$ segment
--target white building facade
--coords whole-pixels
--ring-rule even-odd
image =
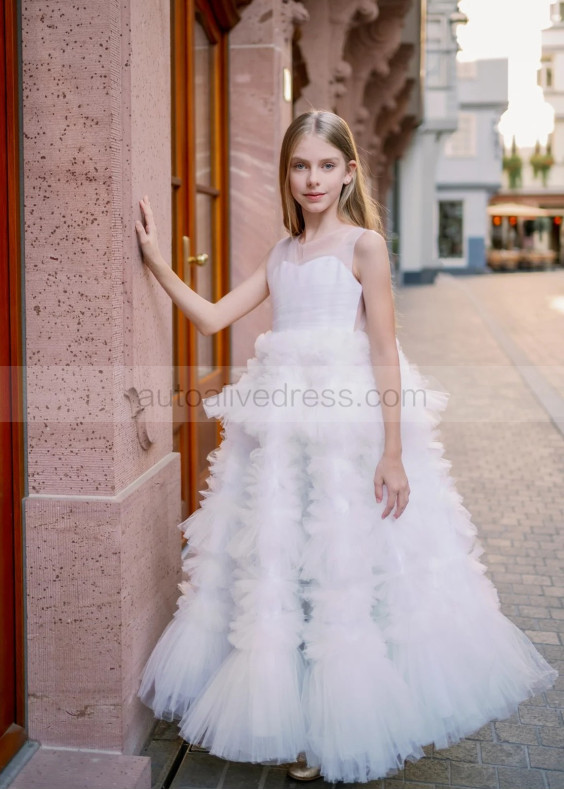
[[[541,68],[539,72],[539,82],[543,90],[545,100],[554,108],[554,130],[551,136],[554,164],[548,173],[547,186],[551,191],[556,190],[562,192],[564,185],[564,2],[557,2],[552,4],[551,11],[551,26],[542,32],[542,49]]]
[[[487,212],[489,201],[502,185],[502,146],[498,126],[501,115],[507,107],[508,91],[508,64],[506,59],[457,62],[459,111],[457,130],[447,140],[439,156],[437,172],[434,227],[437,241],[437,269],[456,272],[465,271],[477,272],[486,270],[486,251],[488,246],[490,221]]]
[[[538,251],[550,251],[554,253],[556,262],[564,263],[564,55],[564,2],[552,2],[551,7],[551,25],[542,32],[542,50],[538,73],[538,83],[543,92],[544,99],[554,113],[554,127],[549,136],[549,149],[545,144],[545,140],[539,140],[541,156],[548,156],[552,163],[546,168],[534,168],[531,159],[535,153],[535,147],[519,146],[516,151],[521,161],[520,176],[516,183],[511,183],[508,173],[503,172],[503,185],[493,203],[509,202],[526,204],[550,212],[548,217],[529,224],[521,244]]]
[[[552,2],[551,7],[551,25],[542,32],[542,52],[540,66],[538,73],[538,84],[542,88],[545,101],[551,106],[554,112],[554,129],[550,135],[550,146],[554,163],[543,180],[542,173],[535,173],[530,161],[535,151],[534,146],[528,147],[520,146],[518,152],[522,160],[521,185],[512,191],[518,193],[551,195],[555,193],[560,194],[564,191],[564,2]],[[504,189],[510,189],[508,175],[504,174]],[[545,153],[544,141],[542,141],[541,153]]]
[[[436,205],[435,190],[437,166],[441,151],[446,137],[456,130],[458,121],[458,106],[456,68],[456,56],[458,49],[456,38],[456,25],[467,20],[458,10],[458,0],[429,0],[427,5],[425,39],[425,81],[423,122],[417,129],[413,139],[398,166],[399,240],[399,264],[402,284],[433,282],[437,268]]]

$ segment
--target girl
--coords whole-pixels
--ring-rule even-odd
[[[180,735],[217,755],[235,761],[286,763],[293,778],[325,777],[327,781],[368,782],[423,756],[424,744],[446,748],[491,720],[511,715],[521,701],[552,686],[557,674],[523,633],[501,613],[496,590],[484,573],[477,532],[450,476],[436,430],[449,393],[431,389],[397,342],[389,261],[374,202],[369,198],[352,134],[346,122],[331,112],[311,111],[296,118],[286,131],[280,155],[280,185],[284,222],[289,234],[273,247],[250,277],[213,305],[194,292],[171,271],[159,252],[156,229],[148,197],[140,201],[144,221],[135,224],[145,263],[186,316],[207,336],[227,326],[272,296],[273,328],[257,337],[254,356],[239,381],[204,401],[206,414],[222,420],[222,443],[210,456],[210,474],[202,505],[182,525],[189,549],[178,608],[153,651],[143,673],[139,696],[160,718],[180,720]]]

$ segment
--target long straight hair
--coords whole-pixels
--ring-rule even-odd
[[[353,159],[357,164],[350,182],[343,185],[339,199],[337,213],[341,221],[376,231],[383,234],[383,226],[379,205],[370,195],[352,132],[345,120],[331,111],[319,110],[311,110],[300,115],[292,121],[285,133],[281,147],[279,167],[279,179],[284,225],[292,237],[298,236],[306,229],[302,209],[291,193],[289,180],[290,174],[290,161],[296,147],[303,135],[310,133],[315,133],[342,153],[346,163]],[[396,333],[400,325],[398,316],[395,286],[392,279],[391,286],[392,298],[394,305],[394,321]]]
[[[346,163],[353,159],[357,164],[350,182],[343,185],[339,199],[337,212],[340,220],[382,233],[383,228],[380,216],[379,206],[369,193],[364,173],[352,132],[345,120],[333,112],[322,110],[311,110],[300,115],[292,121],[286,131],[282,142],[279,165],[279,179],[284,225],[292,236],[298,236],[303,232],[305,225],[302,209],[291,193],[289,180],[290,176],[290,161],[296,147],[303,135],[313,133],[319,136],[342,153]]]

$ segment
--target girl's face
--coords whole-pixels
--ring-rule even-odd
[[[291,194],[301,207],[304,213],[321,214],[331,207],[337,205],[343,185],[350,182],[356,163],[353,159],[346,163],[341,151],[313,132],[302,136],[294,150],[290,163],[290,172],[289,181]]]

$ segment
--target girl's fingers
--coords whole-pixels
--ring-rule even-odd
[[[154,224],[153,216],[151,207],[150,207],[148,195],[146,195],[139,200],[142,215],[142,220],[135,220],[135,227],[138,237],[138,241],[144,245],[150,242],[156,242],[156,228]]]
[[[393,492],[389,492],[388,499],[385,510],[382,514],[382,518],[386,518],[392,511],[394,507],[396,500],[396,496]]]
[[[385,518],[395,509],[394,518],[399,518],[405,510],[408,504],[409,498],[409,491],[400,490],[397,492],[389,491],[386,506],[380,517]]]
[[[383,496],[383,492],[382,488],[383,486],[382,482],[376,482],[374,483],[375,495],[378,502],[380,502],[381,501]]]
[[[154,224],[152,211],[150,207],[146,202],[147,198],[146,197],[139,201],[143,215],[145,232],[150,235],[154,228]]]
[[[396,513],[394,514],[397,519],[405,510],[407,506],[409,498],[409,492],[400,492],[398,497]]]

